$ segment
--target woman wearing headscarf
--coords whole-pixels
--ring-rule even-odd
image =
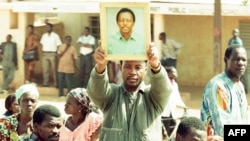
[[[70,115],[66,120],[63,126],[61,127],[60,132],[60,137],[59,141],[94,141],[98,139],[101,126],[103,119],[103,115],[100,113],[95,112],[91,110],[90,105],[90,100],[88,96],[87,97],[86,89],[82,88],[76,88],[68,92],[64,111],[65,110],[66,114]]]
[[[18,103],[20,106],[21,110],[20,114],[15,115],[0,119],[0,137],[1,141],[16,141],[23,136],[28,136],[31,132],[32,131],[31,124],[33,113],[37,105],[38,101],[39,93],[35,85],[31,84],[25,84],[23,85],[22,85],[17,89],[15,93],[16,99]]]

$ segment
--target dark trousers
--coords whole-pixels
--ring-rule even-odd
[[[79,67],[80,70],[79,74],[80,76],[79,84],[80,82],[79,86],[82,87],[86,88],[87,87],[88,79],[89,81],[91,71],[93,67],[92,60],[92,53],[90,54],[84,55],[80,55],[80,69]]]
[[[177,60],[176,59],[168,58],[167,59],[163,59],[162,58],[161,63],[164,67],[167,66],[167,67],[174,66],[176,69],[176,64]]]
[[[66,80],[66,84],[67,86],[68,92],[72,89],[73,83],[73,73],[68,73],[58,72],[58,84],[59,94],[57,95],[62,96],[65,94],[63,93],[64,87],[64,86]]]

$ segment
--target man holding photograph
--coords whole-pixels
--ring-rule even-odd
[[[134,12],[131,9],[127,8],[123,8],[119,10],[116,16],[116,22],[119,28],[119,31],[112,35],[108,38],[108,51],[107,49],[108,54],[123,54],[130,55],[145,54],[146,52],[144,40],[145,42],[145,40],[142,35],[140,35],[134,31],[133,32],[133,28],[135,23],[135,16]]]
[[[94,57],[96,64],[92,70],[87,89],[87,91],[93,103],[101,109],[104,115],[104,119],[99,140],[100,141],[140,141],[144,140],[151,141],[158,141],[162,140],[161,132],[162,130],[161,115],[167,104],[169,96],[172,90],[172,86],[170,81],[166,74],[166,73],[160,62],[159,53],[157,47],[152,44],[148,47],[147,56],[147,60],[125,60],[121,61],[121,68],[122,82],[119,84],[115,84],[109,83],[107,68],[108,61],[105,57],[105,52],[103,48],[99,46],[94,53]],[[150,85],[145,85],[144,78],[147,72],[148,73]]]

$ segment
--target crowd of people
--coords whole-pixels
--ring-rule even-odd
[[[187,105],[182,101],[177,82],[177,57],[183,45],[171,39],[168,39],[165,32],[159,33],[159,38],[162,42],[162,52],[160,52],[154,43],[148,43],[146,52],[147,60],[123,60],[112,62],[106,59],[106,53],[101,41],[98,42],[98,47],[94,49],[95,43],[95,39],[90,33],[90,29],[85,26],[82,36],[78,38],[77,43],[80,55],[80,82],[77,88],[73,88],[73,76],[75,72],[75,63],[77,59],[77,52],[75,48],[72,44],[72,36],[66,35],[62,44],[58,34],[53,31],[53,24],[46,23],[47,32],[43,34],[40,40],[34,32],[34,26],[28,25],[27,30],[28,32],[23,53],[25,65],[25,83],[17,88],[14,94],[10,94],[6,97],[5,102],[6,112],[0,117],[0,139],[4,141],[15,140],[50,141],[140,141],[144,140],[153,141],[160,141],[165,140],[163,131],[166,131],[167,140],[186,141],[198,140],[203,141],[222,141],[224,134],[223,125],[228,124],[248,124],[247,109],[248,105],[246,97],[246,93],[243,85],[241,79],[246,70],[247,64],[247,54],[245,49],[237,36],[238,30],[233,30],[234,39],[230,39],[228,48],[226,48],[224,56],[225,69],[222,73],[215,76],[211,79],[205,87],[203,93],[200,118],[191,115],[187,115],[180,117],[176,117],[176,108],[180,107],[186,111]],[[38,106],[39,98],[40,93],[34,83],[35,79],[34,72],[36,62],[40,57],[42,61],[43,77],[42,87],[50,87],[50,72],[52,72],[53,85],[58,88],[58,96],[64,96],[64,84],[66,84],[68,90],[66,95],[65,106],[64,110],[68,117],[62,117],[62,114],[56,106],[47,104]],[[3,64],[3,74],[4,78],[2,87],[0,92],[8,90],[9,85],[13,79],[15,69],[18,68],[16,43],[11,41],[12,35],[7,35],[6,42],[1,44],[1,56]],[[110,77],[110,66],[113,62],[120,68],[116,70],[115,76]],[[38,49],[40,43],[42,46],[42,55],[38,56]],[[133,15],[129,9],[124,9],[120,12]],[[169,121],[174,122],[174,129],[171,129]],[[96,61],[94,67],[92,60]],[[147,76],[148,82],[144,82]],[[119,22],[119,13],[117,17]],[[180,122],[176,122],[178,118]],[[28,59],[28,56],[33,59]]]

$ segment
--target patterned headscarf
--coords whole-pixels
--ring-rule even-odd
[[[85,106],[89,107],[90,100],[88,96],[85,88],[77,88],[73,89],[67,94],[73,96],[79,103]]]

